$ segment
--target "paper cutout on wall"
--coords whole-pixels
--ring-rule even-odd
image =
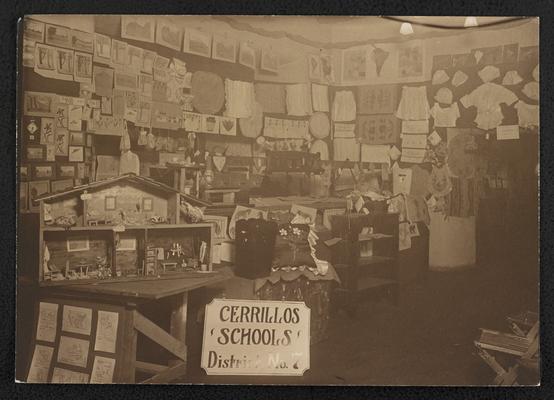
[[[399,132],[398,126],[399,122],[397,118],[393,115],[377,115],[373,116],[358,116],[357,121],[357,135],[362,143],[367,144],[389,144],[394,143],[398,140]]]
[[[222,116],[221,118],[220,116],[220,133],[224,135],[230,135],[234,136],[236,135],[236,131],[237,119],[235,118]]]
[[[343,138],[338,138],[333,141],[333,159],[336,161],[345,161],[347,160],[356,162],[360,161],[360,145],[355,139]]]
[[[375,47],[372,51],[372,59],[375,65],[377,77],[381,75],[381,71],[385,63],[388,58],[390,53],[389,52],[378,47]]]

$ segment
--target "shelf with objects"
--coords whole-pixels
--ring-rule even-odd
[[[145,177],[129,174],[73,188],[66,191],[40,198],[40,225],[39,240],[40,248],[39,285],[63,285],[151,279],[170,279],[176,276],[190,276],[198,274],[209,274],[212,270],[213,225],[209,223],[187,223],[181,220],[183,209],[183,194],[165,185]]]

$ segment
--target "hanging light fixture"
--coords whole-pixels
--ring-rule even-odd
[[[403,24],[402,22],[400,29],[400,33],[404,35],[409,35],[414,33],[411,23],[405,22]]]
[[[478,26],[478,23],[476,17],[466,17],[464,24],[464,27],[468,28],[470,27],[474,27]]]

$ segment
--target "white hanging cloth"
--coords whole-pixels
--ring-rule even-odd
[[[312,107],[311,94],[310,89],[308,84],[303,83],[301,84],[294,84],[286,86],[286,101],[287,111],[288,115],[295,116],[304,116],[312,114]]]
[[[226,105],[225,116],[237,118],[249,118],[252,114],[252,108],[251,106],[254,99],[254,87],[251,82],[235,81],[226,78],[225,83],[225,103]]]
[[[334,121],[341,122],[354,121],[356,118],[356,104],[353,92],[351,91],[338,91],[335,95],[332,108],[332,117]]]

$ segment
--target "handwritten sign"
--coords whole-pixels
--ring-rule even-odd
[[[208,375],[302,375],[309,368],[310,316],[310,309],[302,302],[261,301],[214,299],[206,308],[201,365]]]

